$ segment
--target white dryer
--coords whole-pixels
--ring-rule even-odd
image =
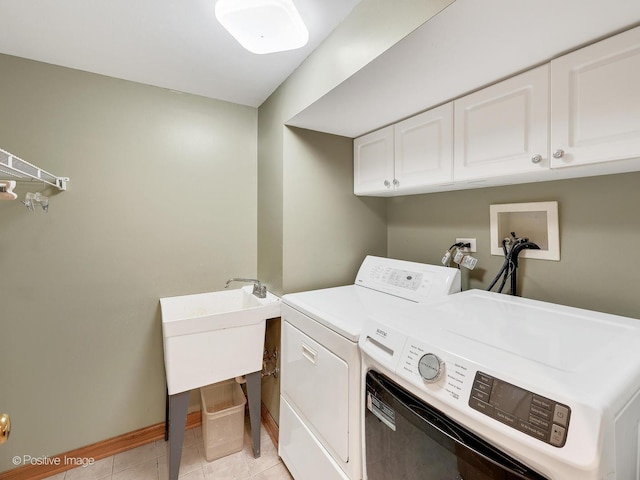
[[[361,410],[361,364],[358,343],[363,324],[370,319],[391,321],[397,313],[411,305],[428,302],[460,291],[460,275],[457,269],[377,257],[367,256],[360,268],[353,285],[318,290],[285,295],[282,299],[282,322],[281,395],[279,432],[279,454],[296,480],[360,480],[362,476]]]

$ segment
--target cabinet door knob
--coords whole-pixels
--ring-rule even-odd
[[[538,154],[531,156],[531,162],[535,164],[537,164],[541,162],[542,160],[542,156]]]
[[[396,187],[400,186],[399,185],[399,181],[396,179],[393,180],[393,185]]]
[[[561,149],[558,149],[553,152],[553,156],[554,158],[559,159],[563,157],[565,152]]]
[[[390,183],[388,180],[384,180],[384,186],[388,188],[389,188],[391,184]]]
[[[10,435],[11,428],[11,424],[9,415],[5,414],[0,414],[0,444],[5,443]]]

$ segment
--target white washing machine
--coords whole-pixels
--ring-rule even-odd
[[[640,321],[484,291],[472,290],[448,297],[426,307],[418,306],[387,321],[372,320],[366,323],[359,341],[363,356],[363,422],[365,478],[369,480],[513,479],[548,480],[627,480],[640,479]]]
[[[296,480],[358,480],[362,479],[361,411],[361,365],[358,341],[363,324],[370,319],[383,319],[391,321],[391,315],[412,305],[429,301],[460,291],[460,274],[456,269],[377,257],[367,256],[360,268],[353,285],[318,290],[285,295],[282,299],[282,322],[281,395],[279,434],[279,454]]]

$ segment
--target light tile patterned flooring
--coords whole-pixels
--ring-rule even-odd
[[[245,421],[244,447],[242,451],[211,462],[206,461],[201,427],[185,431],[179,480],[293,480],[291,476],[279,458],[275,447],[263,426],[261,428],[261,458],[253,459],[248,423]],[[87,467],[79,467],[48,478],[47,480],[168,480],[168,442],[161,440],[100,460]]]

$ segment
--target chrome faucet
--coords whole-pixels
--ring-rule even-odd
[[[253,283],[253,295],[259,298],[266,298],[266,291],[267,293],[266,285],[262,284],[263,283],[256,279],[240,278],[230,278],[226,283],[225,288],[228,288],[231,282],[242,282]]]

